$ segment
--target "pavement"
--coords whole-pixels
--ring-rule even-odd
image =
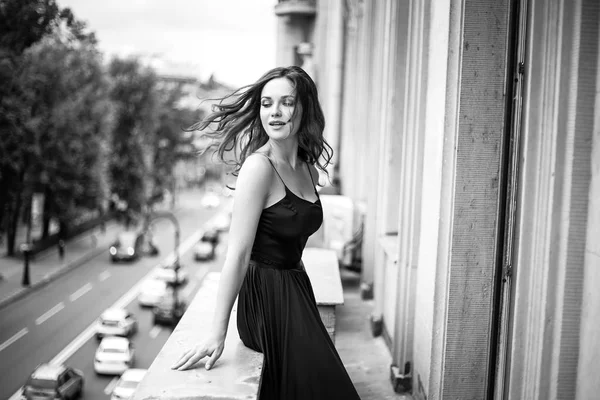
[[[341,275],[344,292],[344,304],[337,307],[336,347],[362,400],[411,400],[412,396],[395,393],[390,382],[390,366],[392,362],[390,353],[382,337],[373,338],[368,318],[373,308],[372,300],[366,301],[361,299],[360,290],[360,274],[342,268]],[[114,222],[108,222],[105,231],[94,229],[66,242],[64,258],[60,258],[56,247],[37,255],[30,263],[30,286],[22,286],[23,267],[23,259],[4,256],[0,258],[0,308],[17,300],[48,284],[107,250],[118,232],[123,229],[121,225]]]
[[[102,253],[107,252],[110,245],[114,240],[118,232],[123,229],[122,225],[111,221],[107,223],[104,232],[99,227],[66,241],[64,255],[61,259],[57,245],[38,254],[30,260],[29,266],[30,284],[26,286],[22,284],[24,272],[24,262],[22,258],[3,255],[0,259],[0,308],[12,303],[58,278]]]

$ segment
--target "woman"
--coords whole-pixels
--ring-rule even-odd
[[[358,395],[320,318],[310,281],[301,262],[301,256],[308,237],[318,230],[322,222],[322,208],[315,184],[318,174],[315,164],[324,171],[333,153],[323,138],[324,118],[319,102],[315,83],[300,67],[273,68],[254,84],[243,88],[226,98],[208,118],[191,129],[202,129],[216,123],[216,130],[208,134],[219,139],[219,154],[222,158],[225,151],[239,148],[238,174],[228,248],[220,279],[211,337],[183,353],[172,369],[183,370],[193,368],[203,357],[209,357],[204,368],[210,369],[222,353],[232,306],[239,293],[237,320],[240,337],[247,347],[263,353],[265,361],[259,398],[263,400],[276,399],[359,399]]]

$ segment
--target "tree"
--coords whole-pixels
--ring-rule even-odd
[[[31,88],[23,86],[24,74],[22,68],[23,52],[49,34],[60,30],[67,40],[95,44],[95,34],[85,32],[85,24],[77,20],[69,9],[60,10],[55,0],[0,0],[0,185],[3,189],[0,193],[0,230],[5,229],[7,233],[7,253],[11,256],[14,252],[14,239],[23,202],[23,192],[26,185],[25,181],[33,162],[37,157],[34,139],[29,124],[30,113]]]
[[[105,175],[107,170],[102,168],[109,138],[111,110],[108,94],[108,84],[99,53],[93,45],[79,42],[75,45],[52,35],[25,52],[24,63],[25,86],[31,88],[29,131],[33,132],[35,153],[39,156],[30,170],[32,176],[28,179],[45,193],[44,214],[44,235],[47,235],[50,217],[56,217],[65,227],[82,213],[100,208],[100,202],[109,196]],[[41,175],[45,178],[43,182],[37,180]]]
[[[159,103],[156,88],[157,79],[153,70],[143,67],[136,58],[122,59],[116,58],[111,61],[108,70],[112,81],[111,98],[115,108],[115,122],[111,140],[112,148],[112,158],[110,164],[110,173],[112,185],[112,190],[121,200],[126,202],[129,212],[142,213],[147,206],[148,201],[153,193],[153,179],[154,169],[153,164],[158,123],[158,113]]]
[[[194,137],[192,133],[183,130],[203,118],[203,112],[198,109],[192,109],[180,106],[180,102],[184,95],[181,85],[164,85],[158,89],[160,102],[158,131],[155,138],[156,142],[156,149],[154,163],[155,193],[162,193],[165,189],[173,190],[174,178],[173,168],[178,160],[196,157],[195,150],[193,143]]]

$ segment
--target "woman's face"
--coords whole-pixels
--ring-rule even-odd
[[[270,139],[282,140],[297,134],[302,116],[302,109],[298,99],[294,88],[289,80],[285,78],[275,78],[268,82],[263,88],[261,95],[261,99],[260,116],[263,127]]]

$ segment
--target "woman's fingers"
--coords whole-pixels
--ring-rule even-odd
[[[223,350],[223,347],[219,346],[214,350],[210,356],[209,360],[206,362],[205,367],[208,370],[210,370],[214,364],[218,359],[221,355]]]
[[[170,367],[173,369],[179,369],[181,370],[185,365],[189,366],[190,364],[190,360],[194,359],[194,358],[198,353],[199,352],[203,352],[197,348],[192,348],[194,349],[190,349],[183,353],[181,357]]]
[[[176,369],[180,367],[182,365],[190,358],[193,351],[194,350],[188,350],[184,352],[180,357],[171,367],[171,369]]]
[[[191,368],[192,367],[199,361],[207,355],[207,351],[203,348],[204,349],[194,351],[177,369],[180,370],[186,370]]]

